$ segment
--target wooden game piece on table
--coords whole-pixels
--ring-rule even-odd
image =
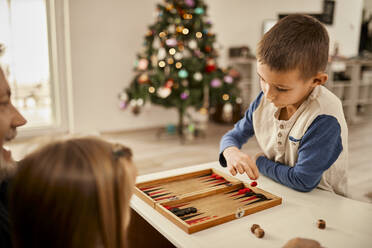
[[[261,227],[257,224],[253,224],[251,227],[251,231],[254,235],[254,232],[256,228],[260,228]]]
[[[324,220],[320,219],[317,221],[317,225],[319,229],[325,229],[326,227],[326,222]]]
[[[259,227],[255,229],[254,232],[255,236],[258,238],[263,238],[265,233],[263,229]]]

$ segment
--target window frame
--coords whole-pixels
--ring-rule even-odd
[[[62,134],[71,131],[72,122],[72,86],[70,44],[70,34],[69,11],[69,7],[68,0],[56,1],[58,0],[44,0],[46,7],[47,30],[48,36],[49,65],[50,69],[50,88],[51,104],[53,116],[53,123],[54,124],[36,127],[20,127],[18,138],[25,138],[45,135],[48,134]]]

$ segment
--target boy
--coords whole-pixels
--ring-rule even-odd
[[[299,191],[306,192],[318,187],[346,196],[347,182],[347,161],[348,153],[347,144],[348,132],[341,102],[337,97],[322,85],[327,81],[328,77],[325,71],[328,59],[329,43],[329,38],[326,30],[320,22],[309,16],[294,14],[282,19],[270,30],[264,36],[258,45],[257,68],[262,91],[252,103],[242,119],[235,124],[234,128],[223,136],[220,146],[220,163],[223,167],[227,167],[232,175],[247,173],[250,179],[258,179],[259,172],[278,182]],[[243,153],[239,149],[254,134],[263,153],[257,155],[253,158]]]

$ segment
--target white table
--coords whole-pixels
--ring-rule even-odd
[[[358,248],[367,247],[372,247],[372,204],[357,201],[342,197],[332,193],[317,189],[307,193],[298,192],[279,184],[268,178],[261,175],[257,181],[259,187],[278,196],[282,197],[283,201],[281,205],[238,219],[192,234],[187,234],[140,199],[134,195],[131,201],[131,207],[150,224],[172,243],[177,247],[188,247],[192,248],[203,247],[223,248],[230,247],[281,247],[290,239],[296,237],[312,238],[320,242],[326,248],[354,247]],[[190,172],[208,168],[215,168],[227,173],[229,172],[216,162],[139,176],[136,182],[141,182]],[[259,224],[265,231],[264,239],[257,239],[249,230],[253,223]],[[324,219],[327,226],[325,230],[318,229],[315,222],[319,219]],[[237,178],[243,181],[250,181],[246,175],[238,175]]]

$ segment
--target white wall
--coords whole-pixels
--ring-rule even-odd
[[[141,49],[144,36],[147,30],[147,25],[153,22],[156,1],[145,0],[139,1],[109,0],[69,0],[70,17],[72,74],[73,88],[73,126],[73,131],[78,132],[112,131],[162,125],[176,119],[176,113],[172,111],[166,111],[161,107],[144,110],[139,116],[134,116],[130,110],[124,111],[119,110],[117,96],[120,90],[130,82],[133,76],[132,71],[137,52]]]
[[[227,50],[229,46],[248,45],[254,53],[256,50],[256,46],[262,35],[262,31],[263,21],[267,19],[277,19],[278,13],[318,13],[322,12],[323,0],[263,0],[259,1],[251,0],[232,0],[228,1],[206,0],[210,7],[209,10],[210,17],[214,25],[214,30],[217,35],[217,39],[223,46],[222,58],[221,62],[225,64],[227,56]],[[356,55],[358,51],[362,9],[363,5],[363,0],[336,0],[334,20],[333,25],[327,25],[326,27],[329,32],[330,38],[330,49],[333,50],[335,40],[339,43],[340,53],[345,56],[352,56]]]
[[[163,125],[172,122],[176,122],[177,116],[175,111],[166,110],[160,107],[152,107],[135,116],[129,111],[122,112],[118,108],[117,93],[131,81],[133,75],[132,70],[136,54],[142,47],[143,37],[147,30],[147,25],[154,22],[155,5],[161,0],[139,0],[135,1],[123,0],[69,0],[70,17],[72,74],[73,88],[73,130],[77,132],[106,131],[113,131]],[[209,6],[208,12],[214,26],[212,30],[217,34],[217,39],[223,47],[221,55],[221,64],[226,64],[227,47],[247,44],[253,51],[261,37],[263,20],[276,18],[278,13],[307,12],[321,12],[323,0],[232,0],[228,1],[216,0],[205,0]],[[361,20],[362,0],[337,0],[334,24],[328,27],[331,39],[331,48],[336,40],[340,45],[340,51],[343,55],[351,56],[356,54],[359,42],[359,33]]]

